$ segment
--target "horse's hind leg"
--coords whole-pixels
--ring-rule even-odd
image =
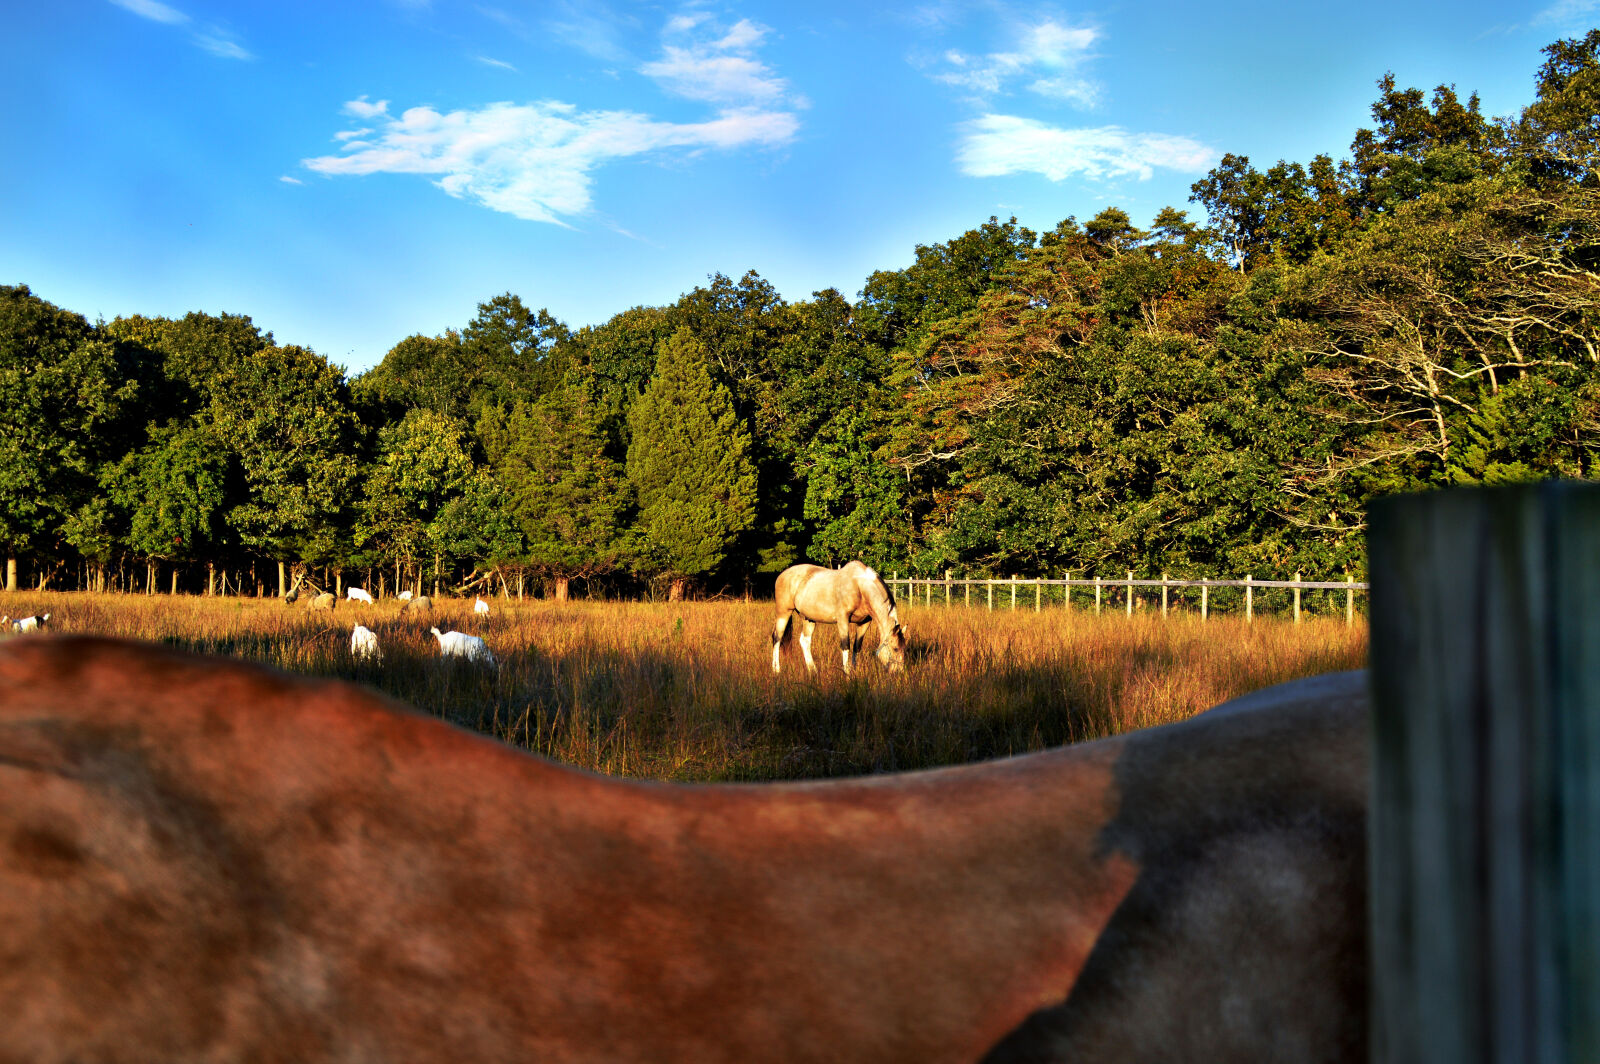
[[[855,641],[848,616],[840,619],[836,622],[839,636],[839,643],[844,674],[848,675],[851,671],[853,657],[852,652],[852,646]]]
[[[777,618],[772,636],[772,669],[776,675],[780,670],[782,644],[785,637],[791,621],[791,615],[787,612]]]
[[[815,623],[809,619],[803,619],[800,632],[798,638],[808,672],[816,673],[816,665],[811,652],[811,644]]]

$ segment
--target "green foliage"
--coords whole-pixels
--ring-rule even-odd
[[[728,390],[711,378],[709,352],[687,329],[680,329],[661,347],[653,380],[629,413],[632,438],[625,469],[638,497],[638,526],[645,563],[658,572],[678,578],[704,575],[720,565],[739,536],[752,528],[756,515],[756,474],[749,457],[751,439],[736,416]]]

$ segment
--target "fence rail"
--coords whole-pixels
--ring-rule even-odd
[[[1061,588],[1060,599],[1063,608],[1071,609],[1073,588],[1093,589],[1093,609],[1100,613],[1106,593],[1123,588],[1125,610],[1130,616],[1135,610],[1135,589],[1161,589],[1161,614],[1169,614],[1171,592],[1188,588],[1200,588],[1200,619],[1207,619],[1211,610],[1210,591],[1215,588],[1243,590],[1245,619],[1254,620],[1256,590],[1291,590],[1294,622],[1301,621],[1303,591],[1345,591],[1345,623],[1354,624],[1356,592],[1367,593],[1370,584],[1346,577],[1343,581],[1306,581],[1297,573],[1293,580],[1257,579],[1249,575],[1242,579],[1186,579],[1137,577],[1130,571],[1126,577],[1071,578],[1070,571],[1063,577],[1014,577],[988,578],[956,577],[951,571],[942,576],[922,577],[892,575],[885,583],[898,595],[903,587],[905,600],[912,605],[955,604],[955,595],[959,588],[962,604],[971,606],[972,588],[983,588],[986,607],[993,610],[996,588],[1009,592],[1011,609],[1017,609],[1019,591],[1032,587],[1034,591],[1033,607],[1036,612],[1042,609],[1045,588]]]

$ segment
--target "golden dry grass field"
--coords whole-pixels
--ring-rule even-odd
[[[771,603],[495,602],[489,617],[474,617],[470,600],[443,600],[430,620],[402,616],[393,599],[364,607],[341,602],[332,615],[257,599],[52,593],[0,593],[0,611],[14,617],[50,611],[52,630],[150,640],[365,684],[418,708],[564,762],[611,774],[677,780],[796,779],[922,768],[1020,753],[1182,719],[1228,698],[1286,680],[1366,664],[1366,625],[1313,617],[1298,626],[1277,617],[1173,616],[970,608],[901,604],[911,641],[906,672],[887,674],[870,656],[877,637],[869,634],[856,675],[843,678],[832,627],[819,626],[815,646],[821,672],[808,678],[794,637],[785,648],[783,674],[770,672]],[[481,635],[501,661],[498,671],[440,661],[429,623]],[[351,626],[359,621],[376,631],[386,658],[381,665],[354,661],[349,648]]]

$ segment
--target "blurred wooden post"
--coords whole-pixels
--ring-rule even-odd
[[[1071,570],[1065,571],[1063,587],[1063,600],[1064,610],[1070,611],[1071,607]]]
[[[1127,573],[1128,581],[1126,591],[1126,614],[1129,618],[1133,615],[1134,601],[1134,588],[1133,584],[1134,572],[1130,569]]]
[[[970,607],[971,578],[969,577],[963,579],[963,585],[964,583],[966,605]]]
[[[1035,613],[1040,612],[1041,604],[1041,578],[1035,577]]]
[[[1208,619],[1208,599],[1209,585],[1202,585],[1201,614],[1201,620],[1204,621]]]
[[[1293,590],[1293,618],[1296,625],[1300,624],[1301,618],[1301,588],[1296,586]],[[1298,570],[1295,574],[1295,581],[1297,585],[1301,582],[1302,573]]]
[[[1353,589],[1347,587],[1346,594],[1346,623],[1348,628],[1353,625]],[[1346,585],[1353,583],[1352,578],[1348,571],[1346,571]]]
[[[1245,579],[1246,587],[1246,617],[1247,621],[1253,621],[1253,595],[1252,576],[1248,573]]]
[[[1168,578],[1167,573],[1162,572],[1162,617],[1165,619],[1168,613]]]
[[[1095,584],[1095,611],[1097,615],[1101,612],[1101,608],[1102,588],[1101,579],[1098,575],[1094,578]]]
[[[992,578],[985,580],[987,595],[987,607],[991,612],[993,608],[993,593],[994,583]]]
[[[946,607],[950,607],[951,597],[951,585],[953,570],[948,569],[945,571],[944,584],[944,603]]]
[[[1369,511],[1374,716],[1369,878],[1373,975],[1372,1060],[1381,1064],[1567,1064],[1600,1060],[1600,539],[1600,486],[1548,483],[1510,488],[1458,490],[1376,500]]]
[[[1010,608],[1013,612],[1016,608],[1017,600],[1017,587],[1019,578],[1014,575],[1011,579],[1010,598]]]

